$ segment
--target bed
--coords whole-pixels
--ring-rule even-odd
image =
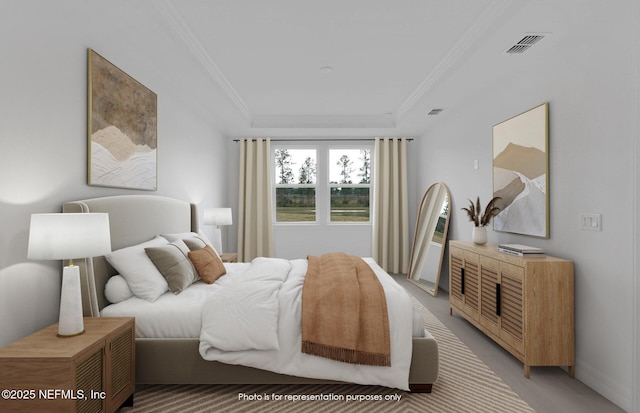
[[[218,361],[205,360],[200,353],[200,338],[182,334],[182,338],[151,337],[155,334],[140,333],[137,326],[136,348],[136,383],[141,384],[290,384],[335,383],[340,381],[278,373],[254,367]],[[63,204],[63,213],[80,213],[101,212],[109,214],[112,245],[114,251],[142,243],[162,234],[199,232],[198,213],[196,205],[176,199],[152,195],[123,195],[68,202]],[[74,261],[81,267],[81,275],[84,316],[99,317],[110,303],[105,296],[105,284],[118,273],[103,256]],[[411,354],[409,358],[408,387],[412,392],[429,392],[438,375],[438,353],[437,344],[427,330],[420,336],[415,335],[410,341]],[[246,264],[225,264],[230,274]],[[137,325],[142,321],[136,320]],[[372,266],[377,265],[370,261]]]

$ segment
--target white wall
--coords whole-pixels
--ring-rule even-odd
[[[137,43],[135,25],[128,21],[142,16],[122,17],[117,10],[84,9],[85,2],[77,2],[78,15],[58,12],[58,2],[7,2],[0,5],[0,49],[3,55],[0,69],[0,218],[0,347],[58,320],[61,263],[28,261],[26,257],[30,214],[34,213],[60,212],[63,201],[120,194],[142,193],[170,196],[198,203],[204,207],[226,205],[225,162],[226,144],[207,115],[212,109],[200,103],[209,91],[198,83],[198,73],[183,72],[195,81],[186,85],[170,80],[154,63],[154,53],[162,53],[162,43],[156,46]],[[158,192],[144,192],[87,186],[87,86],[87,47],[92,48],[158,94]]]
[[[418,175],[423,187],[437,179],[446,182],[451,189],[453,201],[450,239],[471,239],[471,225],[460,208],[479,194],[484,203],[492,197],[492,126],[544,102],[549,101],[550,205],[550,239],[543,239],[489,231],[489,241],[523,243],[543,248],[550,254],[573,260],[575,264],[575,287],[576,377],[625,409],[630,410],[633,404],[633,347],[634,207],[634,172],[634,148],[639,137],[637,117],[638,74],[633,55],[635,27],[631,4],[608,3],[608,13],[583,24],[593,27],[592,36],[580,39],[581,43],[565,41],[559,35],[557,48],[547,50],[543,59],[512,60],[499,85],[485,85],[481,93],[461,107],[444,113],[419,142],[422,161],[418,166]],[[581,231],[578,227],[578,213],[602,213],[602,232]],[[440,286],[448,289],[448,280],[444,276]],[[472,168],[475,159],[481,164],[477,171]]]

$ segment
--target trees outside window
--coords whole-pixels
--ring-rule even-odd
[[[330,177],[330,222],[370,222],[370,197],[371,175],[370,149],[329,149],[329,163],[331,168]]]
[[[319,144],[313,148],[305,148],[289,146],[274,146],[275,218],[276,223],[309,223],[370,222],[370,197],[372,170],[371,157],[372,147],[364,145],[345,147],[333,147],[327,144]]]
[[[316,190],[317,170],[316,165],[317,153],[315,149],[298,149],[276,148],[274,152],[275,181],[275,204],[276,222],[316,222]]]

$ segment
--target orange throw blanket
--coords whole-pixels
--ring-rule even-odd
[[[382,285],[369,265],[360,258],[342,253],[331,253],[320,256],[308,256],[308,268],[303,287],[302,298],[302,352],[348,363],[379,366],[390,366],[390,334],[386,299]]]

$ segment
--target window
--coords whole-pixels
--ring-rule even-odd
[[[274,162],[275,167],[276,209],[276,222],[316,222],[316,203],[317,155],[315,149],[296,149],[276,148]]]
[[[274,166],[273,171],[275,187],[275,223],[335,223],[353,222],[370,223],[370,195],[372,176],[371,145],[343,146],[330,145],[326,142],[316,142],[313,147],[274,145]]]
[[[371,165],[370,157],[371,149],[329,149],[329,164],[330,178],[329,185],[331,197],[330,202],[330,221],[335,222],[370,222],[370,199]]]

